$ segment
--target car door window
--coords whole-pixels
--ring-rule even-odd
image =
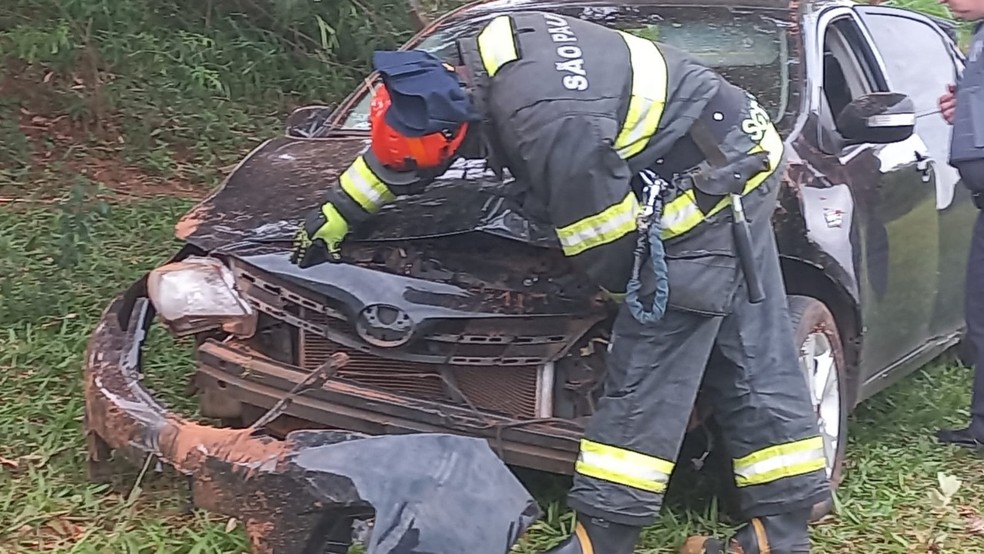
[[[942,87],[955,81],[957,69],[943,33],[934,26],[915,18],[908,12],[900,10],[872,12],[860,10],[866,26],[884,62],[891,89],[906,94],[913,100],[917,114],[929,114],[937,109],[937,99],[945,91]]]
[[[835,120],[848,103],[859,97],[872,92],[886,90],[887,86],[870,49],[860,33],[856,21],[848,15],[832,20],[826,27],[823,34],[823,51],[822,63],[823,79],[822,86],[825,105],[821,111],[821,123],[830,130],[836,132]]]
[[[939,112],[938,99],[946,90],[946,85],[954,82],[961,68],[961,62],[954,56],[955,48],[945,32],[920,15],[898,9],[884,8],[873,9],[859,8],[862,19],[882,57],[891,89],[906,94],[913,100],[917,117],[915,131],[926,144],[937,176],[938,197],[940,208],[950,204],[959,175],[956,170],[947,164],[950,135],[950,128]]]

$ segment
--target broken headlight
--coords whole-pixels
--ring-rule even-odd
[[[151,271],[148,280],[148,295],[160,317],[175,335],[182,336],[218,328],[242,338],[252,336],[256,329],[257,313],[240,295],[236,289],[234,275],[224,264],[213,258],[191,256],[184,260],[159,267]]]

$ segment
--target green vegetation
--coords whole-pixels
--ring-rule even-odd
[[[83,406],[80,370],[86,339],[108,298],[172,252],[171,225],[191,204],[188,200],[158,199],[113,204],[110,218],[95,214],[89,219],[89,248],[76,264],[61,270],[52,254],[60,234],[60,214],[43,208],[0,211],[0,273],[7,277],[0,284],[0,410],[0,552],[142,553],[245,552],[245,539],[236,523],[201,512],[188,513],[182,482],[135,467],[116,478],[116,489],[86,482],[85,446],[80,427]],[[848,476],[839,499],[841,512],[813,528],[818,552],[984,552],[984,492],[978,485],[984,472],[984,461],[965,450],[938,447],[930,435],[937,426],[966,420],[969,371],[955,364],[936,363],[863,405],[851,421]],[[711,505],[690,497],[690,489],[676,488],[664,521],[647,531],[647,552],[670,552],[691,531],[729,528]],[[191,414],[195,405],[182,397],[191,350],[159,333],[148,356],[148,385],[181,410]],[[526,554],[537,552],[534,547],[553,543],[570,531],[570,514],[556,502],[556,491],[548,495],[548,515],[516,551]],[[962,484],[942,506],[939,473],[959,479]]]
[[[298,104],[337,102],[365,73],[372,50],[397,46],[411,36],[411,17],[402,0],[339,0],[328,2],[309,0],[6,0],[0,8],[0,57],[7,67],[0,94],[0,178],[23,177],[28,146],[24,136],[33,137],[48,155],[44,169],[92,167],[92,159],[122,161],[147,174],[138,176],[155,184],[208,185],[215,180],[217,170],[241,156],[244,146],[267,137],[281,123],[283,114]],[[17,120],[27,129],[18,133]]]
[[[409,36],[412,22],[403,3],[393,0],[3,0],[0,11],[0,325],[0,553],[235,553],[248,551],[239,523],[190,509],[179,479],[138,466],[116,476],[112,486],[92,484],[86,480],[85,443],[80,431],[83,408],[81,369],[86,339],[112,295],[174,251],[172,224],[246,152],[279,129],[290,108],[305,103],[334,103],[365,74],[371,49],[397,45]],[[979,488],[984,462],[965,451],[937,447],[930,435],[935,427],[967,418],[968,369],[940,361],[862,406],[851,422],[848,476],[839,498],[839,513],[813,528],[818,552],[984,552],[984,492]],[[647,552],[672,552],[689,532],[729,528],[712,503],[677,486],[663,522],[646,531]],[[157,332],[148,358],[148,385],[178,409],[193,414],[195,403],[183,396],[190,359],[189,347]],[[567,535],[572,519],[555,492],[543,495],[547,514],[516,551],[531,554]],[[945,14],[932,0],[916,0],[911,6]]]

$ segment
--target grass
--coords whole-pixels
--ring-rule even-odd
[[[119,489],[86,482],[84,442],[79,430],[83,405],[80,371],[86,340],[107,298],[169,252],[170,223],[189,205],[187,201],[159,199],[112,207],[110,216],[93,218],[88,252],[71,268],[59,268],[53,247],[59,239],[59,216],[46,210],[5,211],[0,214],[0,256],[4,278],[0,296],[0,390],[4,391],[0,403],[0,466],[0,552],[144,552],[242,552],[243,537],[225,532],[226,521],[216,521],[201,513],[188,514],[185,498],[175,492],[175,483],[147,477],[134,489],[135,475],[119,475]],[[155,349],[152,371],[154,378],[179,384],[178,376],[167,371],[188,358],[180,349]],[[177,388],[166,396],[179,399]]]
[[[189,200],[157,199],[113,205],[108,216],[92,218],[90,250],[71,268],[59,268],[47,245],[58,242],[59,216],[47,210],[11,210],[0,213],[0,258],[5,279],[0,295],[0,427],[0,552],[39,552],[240,552],[246,547],[240,531],[227,531],[228,521],[197,511],[189,513],[180,483],[154,474],[144,477],[133,491],[140,468],[119,477],[116,488],[88,483],[85,476],[85,449],[79,426],[83,407],[80,370],[86,338],[106,302],[119,288],[165,257],[175,245],[170,239],[171,224],[190,204]],[[984,505],[984,491],[977,486],[984,474],[984,460],[962,450],[936,446],[930,432],[938,426],[963,421],[967,416],[969,370],[953,364],[935,363],[861,406],[850,424],[849,469],[839,498],[840,514],[813,528],[816,552],[984,552],[980,507]],[[716,517],[712,506],[692,505],[678,489],[664,520],[646,532],[646,552],[669,552],[690,532],[728,527]],[[189,350],[159,335],[149,356],[148,381],[166,399],[177,401],[187,376]],[[533,553],[536,547],[554,543],[569,531],[570,514],[554,501],[518,552]],[[963,484],[944,508],[933,504],[939,473],[959,478]],[[193,410],[191,403],[179,403],[178,409]]]
[[[336,2],[222,0],[8,0],[0,8],[0,391],[0,553],[246,553],[245,537],[238,523],[190,508],[181,482],[150,467],[134,467],[116,476],[111,487],[86,480],[85,445],[80,429],[83,406],[81,368],[86,340],[107,301],[124,286],[173,252],[172,226],[179,216],[215,184],[229,166],[260,140],[278,131],[285,114],[299,103],[332,103],[363,74],[370,49],[394,45],[408,36],[409,24],[394,12],[395,0],[340,0]],[[812,528],[815,552],[984,552],[983,490],[984,460],[964,450],[936,446],[930,433],[939,426],[966,421],[970,370],[941,359],[862,405],[851,420],[847,478],[838,496],[839,513]],[[675,477],[664,518],[645,532],[643,552],[672,552],[689,533],[731,529],[715,506]],[[183,395],[191,361],[190,348],[157,331],[148,353],[147,384],[176,409],[193,415],[195,402]],[[524,554],[542,551],[570,533],[571,513],[562,506],[563,485],[539,492],[547,514],[516,549]],[[930,0],[904,0],[910,7],[945,14]]]
[[[85,474],[85,445],[79,428],[83,406],[80,372],[85,341],[107,300],[124,285],[163,259],[176,245],[171,239],[171,224],[192,204],[189,200],[160,198],[112,205],[107,216],[91,216],[89,247],[74,266],[61,268],[49,245],[59,242],[59,214],[43,209],[6,210],[0,214],[0,271],[5,277],[0,294],[0,437],[0,552],[144,553],[245,552],[245,537],[224,518],[189,510],[181,482],[151,472],[137,481],[142,467],[118,476],[115,488],[88,483]],[[934,363],[861,406],[850,423],[849,468],[839,497],[840,513],[812,528],[816,552],[984,552],[983,490],[978,486],[984,474],[984,459],[965,451],[936,445],[931,432],[937,427],[967,419],[969,369],[943,361]],[[671,552],[690,532],[731,528],[716,513],[713,505],[689,500],[687,491],[676,488],[662,522],[645,532],[645,552]],[[195,408],[182,394],[191,360],[189,348],[157,333],[149,358],[148,384],[185,413]],[[545,494],[547,514],[516,551],[531,554],[561,539],[569,531],[571,516],[553,494]],[[960,479],[963,484],[950,498],[947,506],[936,505],[940,473]]]

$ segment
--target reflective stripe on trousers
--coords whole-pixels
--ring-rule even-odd
[[[759,304],[750,304],[745,293],[737,292],[730,313],[717,317],[670,309],[656,324],[642,325],[622,306],[612,328],[611,348],[606,361],[605,389],[585,427],[584,439],[676,463],[699,390],[705,395],[721,428],[721,445],[734,459],[743,479],[756,480],[761,484],[737,487],[738,510],[750,517],[774,513],[778,505],[788,510],[811,506],[831,496],[819,449],[812,453],[816,471],[806,472],[785,445],[817,446],[818,429],[808,387],[801,370],[783,291],[783,279],[770,218],[778,193],[778,175],[773,175],[762,188],[770,192],[745,206],[751,222],[752,238],[762,260],[759,269],[767,299]],[[663,502],[663,494],[576,472],[566,505],[582,514],[628,525],[646,526],[655,522]],[[733,272],[694,264],[683,268],[679,279],[699,281],[701,290],[716,291],[738,288]],[[655,275],[644,265],[642,277],[644,298],[655,290]],[[778,469],[794,476],[784,478],[768,472]]]
[[[826,464],[822,438],[820,436],[768,447],[734,460],[734,469],[736,485],[741,487],[768,483],[782,478],[803,475],[825,468]]]
[[[664,492],[674,467],[673,463],[659,458],[583,439],[580,444],[580,450],[574,471],[583,475],[651,492],[660,493]]]

